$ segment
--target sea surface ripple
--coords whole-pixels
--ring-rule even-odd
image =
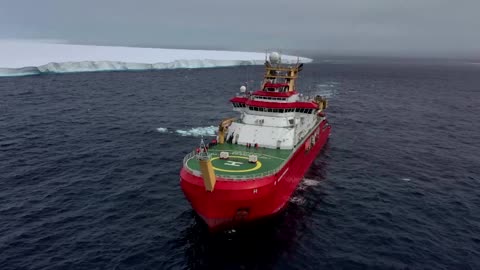
[[[333,127],[331,138],[306,175],[285,211],[276,217],[249,228],[210,234],[186,201],[179,187],[179,172],[183,156],[199,143],[199,135],[212,136],[219,119],[233,115],[228,100],[247,77],[256,79],[250,86],[258,86],[262,67],[251,67],[133,72],[84,73],[0,79],[0,269],[347,269],[480,269],[480,68],[474,65],[382,63],[327,63],[305,65],[298,88],[307,95],[321,94],[330,98],[328,116]]]

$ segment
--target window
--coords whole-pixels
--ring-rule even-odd
[[[273,109],[269,108],[268,107],[268,112],[273,112]]]

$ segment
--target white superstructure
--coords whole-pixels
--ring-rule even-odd
[[[277,53],[266,62],[266,73],[261,90],[251,93],[246,92],[243,86],[237,96],[231,99],[234,110],[240,113],[240,117],[234,121],[230,122],[223,135],[226,141],[231,143],[259,147],[287,149],[291,149],[298,145],[315,125],[325,118],[322,111],[326,106],[326,100],[318,96],[312,99],[304,97],[295,90],[295,81],[302,68],[303,64],[285,67],[280,64],[280,57]]]

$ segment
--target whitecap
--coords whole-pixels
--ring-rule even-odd
[[[325,83],[317,84],[315,87],[314,93],[312,94],[317,95],[319,95],[328,98],[332,98],[336,96],[337,92],[337,88],[336,86],[340,83],[336,82],[327,82]]]
[[[214,126],[210,126],[206,127],[196,127],[185,130],[180,130],[182,129],[176,130],[176,133],[182,136],[192,136],[196,137],[203,136],[215,136],[215,133],[217,128]]]
[[[295,197],[291,197],[289,201],[294,204],[299,205],[304,205],[306,201],[304,197],[297,196]]]
[[[161,127],[156,129],[158,130],[156,131],[163,133],[169,132],[168,131],[168,129],[166,128]]]
[[[320,183],[320,181],[312,179],[304,178],[302,182],[302,185],[309,186],[318,186]]]

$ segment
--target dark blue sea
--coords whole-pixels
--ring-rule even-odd
[[[333,128],[331,138],[306,175],[283,213],[250,227],[211,234],[192,210],[179,187],[179,172],[183,156],[197,146],[201,136],[210,136],[220,119],[234,115],[228,102],[248,76],[251,85],[259,85],[263,67],[243,67],[132,72],[116,72],[57,74],[0,79],[0,269],[366,269],[480,269],[480,66],[460,63],[375,61],[339,62],[305,65],[298,88],[307,95],[323,95],[329,97],[328,117]]]

